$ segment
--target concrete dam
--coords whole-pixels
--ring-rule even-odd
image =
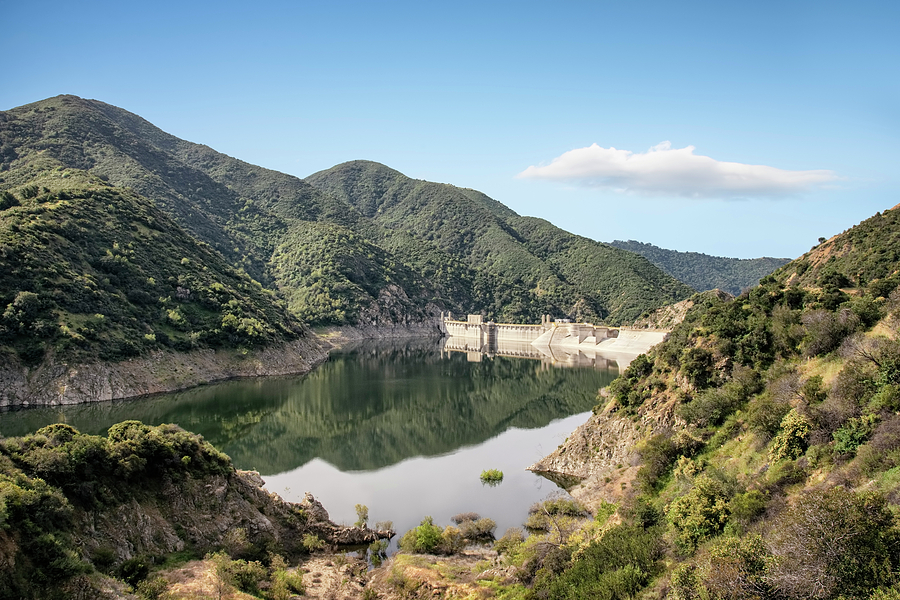
[[[573,323],[544,316],[540,325],[514,324],[503,324],[483,321],[481,315],[468,315],[466,321],[454,320],[449,313],[443,313],[440,322],[441,331],[445,335],[444,350],[469,353],[469,360],[479,360],[482,354],[540,358],[558,365],[603,366],[614,360],[622,370],[636,356],[645,352],[665,339],[667,331],[637,329],[615,328],[584,323]]]

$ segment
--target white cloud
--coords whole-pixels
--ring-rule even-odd
[[[672,150],[670,142],[662,142],[645,153],[636,153],[611,147],[603,148],[597,145],[568,151],[544,166],[530,166],[516,177],[521,178],[553,180],[609,189],[619,192],[633,192],[651,195],[673,195],[700,198],[739,198],[792,195],[839,179],[833,171],[825,170],[790,171],[768,166],[718,161],[709,157],[694,154],[695,146]]]

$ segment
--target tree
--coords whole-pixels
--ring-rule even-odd
[[[357,527],[366,527],[369,515],[367,506],[362,504],[356,504],[355,508],[358,518],[354,525]]]

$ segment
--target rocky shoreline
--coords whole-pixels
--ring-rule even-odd
[[[36,367],[30,368],[12,360],[0,365],[0,408],[67,405],[123,399],[176,391],[232,378],[304,374],[327,359],[327,351],[318,339],[310,335],[295,341],[247,351],[206,349],[183,353],[162,351],[116,363],[96,362],[76,364],[55,361],[52,357]]]
[[[295,341],[249,350],[227,349],[206,349],[187,352],[161,351],[118,362],[101,362],[71,363],[48,358],[37,367],[28,367],[13,359],[0,363],[0,410],[24,407],[69,405],[125,399],[178,391],[215,382],[246,377],[297,375],[307,373],[327,359],[329,349],[368,339],[393,339],[437,337],[441,335],[436,321],[386,326],[352,326],[320,328]]]

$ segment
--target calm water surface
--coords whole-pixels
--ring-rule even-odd
[[[332,353],[330,360],[305,377],[238,380],[140,400],[21,410],[0,414],[0,435],[24,435],[52,422],[67,422],[84,433],[103,434],[110,425],[133,418],[149,424],[174,423],[199,434],[232,457],[237,468],[258,470],[265,477],[267,488],[288,500],[299,501],[307,490],[323,502],[335,522],[355,522],[355,503],[368,505],[371,522],[390,520],[401,534],[429,515],[444,526],[459,512],[475,511],[498,522],[498,536],[510,526],[521,526],[530,505],[559,490],[556,485],[524,469],[554,449],[572,430],[585,421],[599,390],[619,374],[615,362],[601,367],[555,368],[539,360],[497,356],[490,358],[442,351],[439,341],[368,344]],[[480,484],[480,471],[497,467],[505,473],[504,481],[494,488]]]

